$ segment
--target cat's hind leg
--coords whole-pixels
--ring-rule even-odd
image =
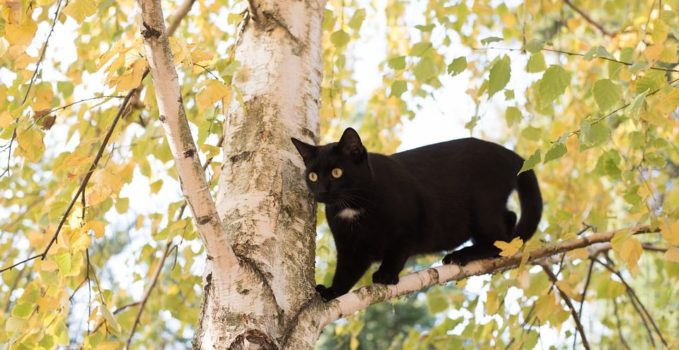
[[[499,240],[503,241],[507,241],[511,240],[510,236],[517,218],[514,213],[503,208],[502,211],[499,211],[493,215],[486,214],[483,220],[477,220],[475,226],[476,232],[472,232],[472,239],[473,245],[468,247],[463,248],[446,255],[443,260],[443,264],[453,264],[464,265],[471,261],[499,256],[500,249],[494,246],[494,242]]]
[[[450,264],[465,265],[471,261],[495,257],[499,255],[500,250],[491,243],[476,243],[471,246],[463,248],[448,254],[443,259],[443,264]]]

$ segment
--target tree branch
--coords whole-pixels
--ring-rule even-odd
[[[146,55],[154,83],[155,92],[160,115],[159,118],[164,128],[169,145],[174,158],[179,175],[182,191],[192,210],[197,229],[207,250],[208,256],[229,269],[238,265],[238,261],[229,243],[206,180],[205,172],[202,168],[197,152],[197,148],[193,139],[185,113],[176,70],[174,65],[164,21],[160,0],[138,0],[142,15],[142,25],[141,34],[144,40]]]
[[[565,292],[560,288],[556,285],[557,281],[557,278],[548,266],[544,264],[539,264],[557,290],[559,294],[568,307],[571,313],[575,323],[576,327],[582,338],[583,347],[588,350],[590,349],[590,347],[586,337],[586,334],[580,320],[580,317],[571,300]]]
[[[171,250],[172,243],[170,240],[166,245],[162,256],[152,278],[151,283],[145,293],[141,301],[136,317],[129,335],[127,340],[127,344],[126,348],[130,350],[130,345],[133,337],[140,322],[141,316],[151,293],[156,285],[165,262],[168,255]]]
[[[510,257],[505,257],[475,261],[464,266],[452,265],[444,265],[426,269],[401,277],[399,283],[395,285],[388,285],[374,284],[350,292],[326,303],[319,320],[319,327],[323,327],[333,321],[354,313],[376,303],[396,297],[412,293],[431,286],[464,279],[471,276],[497,273],[520,265],[523,254],[529,254],[528,262],[532,262],[558,254],[598,243],[609,242],[618,231],[595,233],[588,236],[583,236],[551,246]],[[627,230],[634,234],[650,233],[659,232],[659,228],[652,228],[648,226],[638,226]],[[319,312],[316,310],[308,312]]]
[[[599,23],[593,20],[589,15],[579,8],[574,5],[570,0],[563,0],[565,4],[566,4],[572,9],[585,19],[585,21],[586,21],[596,28],[603,34],[606,36],[612,37],[615,35],[614,34],[608,31]]]

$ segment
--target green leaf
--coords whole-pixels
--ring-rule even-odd
[[[451,64],[448,65],[448,73],[452,76],[459,74],[464,71],[467,67],[467,62],[466,57],[462,56],[461,56],[454,59]]]
[[[526,71],[530,73],[535,73],[543,71],[547,68],[545,63],[543,54],[540,52],[531,55],[529,59],[527,64]]]
[[[510,58],[507,56],[503,56],[500,60],[496,61],[491,69],[489,77],[489,88],[488,92],[490,98],[497,92],[501,90],[506,86],[510,79],[511,72],[510,62]]]
[[[405,92],[407,91],[407,82],[403,80],[397,80],[392,83],[390,96],[399,97]]]
[[[637,119],[645,104],[645,101],[648,91],[644,91],[644,92],[636,96],[632,102],[630,104],[627,109],[628,118]]]
[[[547,152],[543,161],[543,163],[547,163],[550,161],[557,159],[561,157],[567,153],[567,149],[566,145],[560,142],[553,144],[552,146]]]
[[[622,88],[609,79],[602,79],[595,82],[592,91],[597,104],[602,111],[606,111],[614,105],[619,102],[622,96]]]
[[[519,174],[534,168],[536,165],[540,163],[541,159],[541,153],[539,149],[538,149],[527,159],[524,162],[521,169],[519,170]]]
[[[563,94],[570,81],[570,74],[560,66],[556,65],[551,65],[545,72],[542,77],[538,82],[538,92],[540,101],[544,104],[550,103]]]
[[[30,304],[20,303],[15,306],[12,311],[12,316],[15,317],[22,319],[27,319],[31,314],[35,308],[35,304]]]
[[[524,48],[529,52],[534,54],[541,51],[543,49],[544,43],[538,40],[532,39],[534,40],[532,40],[526,44]]]
[[[414,44],[411,49],[410,54],[411,56],[415,56],[422,57],[428,50],[432,48],[432,46],[431,42],[420,42],[415,44]]]
[[[398,56],[388,60],[388,64],[392,69],[397,70],[401,70],[405,68],[406,61],[405,60],[405,56]]]
[[[490,43],[503,41],[504,39],[500,37],[491,36],[480,40],[481,44],[486,45],[490,44]]]
[[[332,33],[330,39],[333,44],[336,48],[343,48],[350,41],[350,37],[348,33],[343,30],[339,30]]]
[[[431,24],[427,25],[416,25],[415,28],[423,32],[431,32],[435,27],[435,25],[434,24]]]
[[[480,117],[476,115],[475,115],[466,123],[465,123],[464,127],[470,131],[470,133],[474,131],[473,130],[477,124],[480,119]]]
[[[359,31],[366,17],[366,13],[365,9],[357,9],[354,13],[348,24],[350,28],[351,28],[355,31]]]
[[[55,260],[59,270],[59,274],[63,277],[67,276],[71,271],[71,257],[70,253],[66,252],[67,253],[60,253],[55,255]]]
[[[520,111],[517,107],[511,106],[506,109],[505,115],[505,119],[508,127],[510,127],[516,124],[520,123],[521,119],[522,119],[522,115]]]
[[[618,165],[621,160],[621,158],[618,152],[614,150],[610,150],[603,153],[599,158],[595,167],[594,172],[599,175],[604,176],[608,176],[615,179],[619,178],[621,173]]]
[[[603,121],[595,122],[588,120],[584,120],[581,124],[580,138],[581,146],[585,149],[598,145],[608,140],[609,135],[610,131]]]
[[[590,60],[593,58],[598,57],[613,58],[613,57],[605,48],[601,46],[596,46],[598,47],[591,48],[584,56],[585,60]]]
[[[542,130],[543,129],[530,126],[527,126],[521,133],[522,137],[532,141],[539,141],[542,134]]]
[[[446,297],[442,291],[440,287],[435,287],[430,290],[427,294],[427,305],[431,314],[436,314],[440,312],[444,311],[448,309],[448,303]]]
[[[423,57],[416,65],[413,70],[414,75],[418,81],[423,82],[437,75],[437,73],[434,62],[431,58],[427,57]]]

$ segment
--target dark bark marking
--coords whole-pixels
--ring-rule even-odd
[[[141,34],[145,39],[154,38],[159,38],[162,33],[156,29],[153,28],[145,22],[142,23],[144,29],[142,29]]]
[[[166,119],[165,115],[160,114],[162,115],[159,116],[159,120],[164,123],[166,120]]]
[[[236,163],[245,160],[249,159],[253,154],[255,152],[249,151],[245,151],[238,153],[229,157],[229,159],[231,162],[232,163]]]
[[[184,151],[184,157],[187,158],[192,158],[195,154],[195,150],[191,148]]]
[[[197,218],[197,223],[200,225],[204,225],[211,221],[211,217],[209,216],[202,216]]]

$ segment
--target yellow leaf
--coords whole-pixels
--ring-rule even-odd
[[[139,58],[132,63],[131,68],[128,68],[127,70],[117,81],[116,87],[118,91],[127,91],[137,87],[140,83],[146,66],[146,60]]]
[[[36,32],[37,28],[36,23],[29,19],[22,24],[16,24],[8,23],[5,28],[5,38],[9,43],[11,45],[26,45],[26,46],[30,44]]]
[[[494,242],[494,245],[501,250],[500,256],[507,257],[515,255],[519,250],[523,243],[522,239],[516,236],[511,242],[497,241]]]
[[[87,228],[82,230],[74,230],[76,237],[72,237],[71,242],[71,248],[75,251],[83,251],[89,248],[91,241],[90,237],[87,233]]]
[[[643,250],[640,242],[628,232],[624,231],[625,232],[618,232],[611,241],[614,252],[618,255],[620,259],[624,261],[632,272],[636,271],[638,261]]]
[[[59,301],[58,299],[46,296],[43,296],[38,299],[37,303],[40,308],[41,312],[53,310],[59,307]]]
[[[588,259],[589,255],[589,254],[586,248],[579,248],[581,249],[576,249],[571,251],[567,253],[567,256],[573,259],[579,259],[584,260]]]
[[[47,237],[46,235],[35,231],[29,231],[26,235],[29,241],[30,246],[35,249],[37,250],[42,249],[44,244],[46,243],[45,240]]]
[[[8,50],[9,46],[9,43],[4,38],[0,38],[0,58],[2,58]]]
[[[489,290],[486,296],[485,311],[487,315],[495,315],[497,312],[500,306],[500,302],[498,298],[497,292],[493,290]]]
[[[86,231],[92,230],[93,231],[96,238],[100,238],[104,235],[105,231],[105,226],[103,222],[96,220],[91,220],[93,221],[88,221],[85,226]]]
[[[662,53],[664,48],[662,44],[654,44],[649,47],[644,51],[644,55],[646,59],[650,61],[654,61],[658,59]]]
[[[665,253],[664,258],[665,260],[676,263],[679,263],[679,247],[672,247]]]
[[[196,103],[198,108],[201,113],[203,111],[207,108],[212,106],[220,100],[224,100],[228,101],[231,95],[231,91],[229,87],[222,83],[216,80],[207,80],[207,86],[196,95]]]
[[[87,190],[86,197],[86,201],[88,206],[95,206],[99,204],[105,200],[110,197],[111,192],[111,188],[104,186],[96,186]]]
[[[17,138],[18,147],[16,150],[17,154],[25,157],[32,162],[36,162],[41,159],[45,149],[45,146],[43,142],[43,132],[36,127],[32,127],[22,131],[18,131]]]
[[[35,89],[35,94],[34,101],[32,107],[34,111],[42,111],[42,114],[38,114],[39,117],[46,115],[45,110],[49,110],[52,105],[52,100],[54,96],[51,87],[49,83],[45,83],[43,84],[39,84]]]
[[[86,18],[90,16],[95,14],[97,8],[95,0],[73,0],[64,8],[63,13],[71,17],[80,23]]]
[[[660,226],[661,232],[664,239],[671,245],[679,245],[679,220],[670,223],[669,219],[665,219]]]

